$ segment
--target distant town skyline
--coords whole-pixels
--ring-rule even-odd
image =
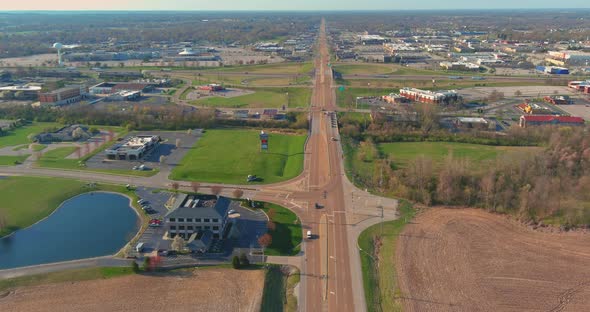
[[[584,0],[571,0],[567,2],[562,2],[551,0],[500,0],[481,2],[470,0],[452,0],[448,1],[432,0],[423,0],[410,2],[391,0],[346,1],[338,0],[307,0],[291,1],[269,0],[228,0],[221,2],[216,2],[201,0],[111,0],[91,1],[67,0],[29,0],[24,2],[12,1],[3,1],[1,11],[26,10],[196,10],[249,10],[253,11],[274,10],[419,10],[430,9],[434,10],[449,9],[536,9],[551,8],[590,8],[590,1]]]

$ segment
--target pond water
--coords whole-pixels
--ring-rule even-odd
[[[133,238],[140,228],[140,220],[136,213],[130,205],[129,199],[121,195],[110,193],[93,192],[80,195],[65,202],[52,214],[45,219],[25,229],[16,231],[10,236],[0,239],[0,269],[4,269],[109,255],[116,253],[129,241]]]

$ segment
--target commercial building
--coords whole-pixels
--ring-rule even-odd
[[[139,91],[119,91],[109,95],[106,100],[113,101],[131,101],[139,99],[141,96],[141,92]]]
[[[520,110],[524,113],[526,114],[539,115],[548,115],[552,112],[548,108],[534,103],[523,102],[515,107]]]
[[[569,74],[569,69],[561,67],[551,66],[537,66],[536,69],[537,71],[542,72],[546,74],[552,74],[565,75]]]
[[[590,80],[586,80],[588,81],[571,81],[568,83],[568,87],[581,92],[584,93],[590,93]]]
[[[590,53],[581,51],[550,51],[546,54],[548,54],[548,60],[554,60],[563,64],[576,65],[580,66],[583,65],[588,65],[590,62]]]
[[[432,103],[436,104],[443,103],[447,103],[450,101],[459,99],[460,97],[457,92],[453,90],[441,91],[430,91],[413,88],[401,88],[400,91],[400,95],[412,101],[424,103]]]
[[[480,67],[479,65],[471,63],[463,62],[440,62],[440,67],[446,70],[470,71],[478,71]]]
[[[120,82],[104,82],[89,88],[89,92],[94,95],[108,95],[116,93],[123,91],[127,91],[148,92],[153,89],[153,84],[149,83]]]
[[[111,147],[105,150],[106,155],[108,159],[127,160],[138,160],[145,156],[148,152],[152,150],[157,146],[158,146],[161,139],[158,135],[139,135],[127,139],[124,143],[118,143]]]
[[[383,96],[380,98],[384,101],[391,104],[402,103],[408,102],[408,99],[405,97],[395,93],[390,93],[390,94]]]
[[[488,129],[489,127],[489,123],[486,119],[477,117],[457,117],[454,122],[454,124],[457,128],[464,129],[481,129],[479,130]]]
[[[543,115],[524,115],[520,117],[519,126],[525,128],[531,126],[553,125],[566,126],[583,126],[585,123],[584,119],[580,117],[565,116]]]
[[[208,197],[184,194],[175,194],[176,198],[170,210],[165,217],[166,228],[168,233],[168,237],[172,238],[178,235],[190,242],[196,238],[199,233],[210,231],[215,238],[221,237],[225,228],[228,223],[228,213],[230,209],[231,199],[221,196],[217,197],[213,196]]]
[[[39,100],[42,105],[62,105],[69,104],[77,102],[81,100],[85,91],[85,86],[70,86],[62,88],[49,92],[45,92],[39,93]]]
[[[378,35],[359,35],[359,40],[362,45],[381,45],[385,43],[391,41]]]

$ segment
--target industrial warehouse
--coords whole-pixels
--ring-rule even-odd
[[[128,139],[127,141],[121,144],[117,144],[110,148],[105,150],[106,155],[108,159],[117,160],[138,160],[144,157],[147,153],[155,148],[160,143],[161,139],[158,135],[138,135]]]

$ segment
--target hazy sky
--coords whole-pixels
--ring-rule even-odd
[[[502,8],[590,8],[590,0],[570,0],[566,1],[546,0],[489,0],[485,1],[471,0],[421,0],[413,1],[391,0],[225,0],[221,1],[203,0],[74,0],[0,0],[0,10],[354,10],[358,9],[369,10],[379,10],[388,9],[392,10],[407,9],[467,9]]]

